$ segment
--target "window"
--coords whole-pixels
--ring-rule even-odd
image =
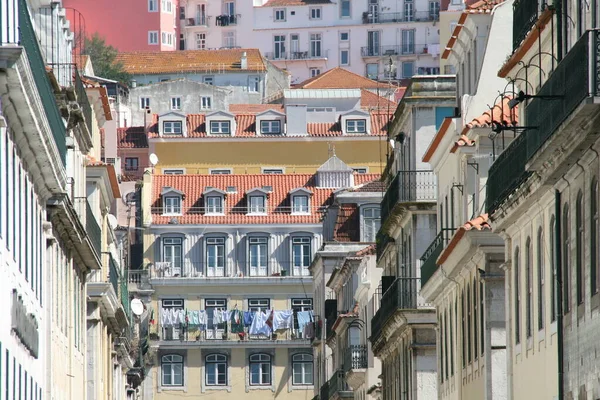
[[[148,0],[148,12],[156,12],[158,11],[157,2],[159,0]]]
[[[278,120],[269,120],[267,121],[261,121],[261,134],[280,134],[281,132],[281,122]]]
[[[140,97],[140,109],[142,109],[142,110],[150,108],[150,98],[148,97]]]
[[[519,251],[518,247],[515,251],[513,263],[514,265],[513,271],[514,279],[514,286],[513,290],[514,296],[514,324],[515,344],[520,344],[520,305],[521,299],[520,286],[520,282],[519,255]]]
[[[266,212],[265,201],[266,200],[265,196],[249,196],[248,202],[249,204],[249,212],[250,214],[254,214],[258,213],[263,214]]]
[[[220,196],[208,196],[206,199],[206,212],[210,214],[222,214],[223,212],[223,198]]]
[[[196,33],[196,49],[206,49],[206,33]]]
[[[346,120],[346,129],[347,133],[365,133],[366,131],[366,120],[362,119],[350,119]]]
[[[223,47],[228,48],[234,48],[236,45],[235,31],[228,31],[223,33]]]
[[[367,34],[367,54],[365,55],[372,56],[376,56],[380,55],[381,48],[380,47],[380,31],[368,31]]]
[[[125,160],[125,170],[128,171],[137,171],[138,169],[138,159],[137,157],[133,158],[126,157]]]
[[[311,239],[308,237],[293,237],[292,240],[293,276],[308,276],[309,272],[308,268],[309,268],[311,261]]]
[[[163,356],[161,360],[162,378],[162,386],[183,386],[183,357],[180,355],[167,355]]]
[[[583,282],[584,254],[583,244],[584,242],[584,231],[583,208],[583,195],[580,190],[577,197],[576,210],[576,220],[575,224],[576,228],[576,280],[576,296],[578,305],[583,304],[584,300]]]
[[[182,169],[164,169],[163,172],[163,174],[168,175],[182,175],[186,172]]]
[[[185,18],[185,8],[186,7],[183,6],[179,7],[179,18],[180,20],[184,20]]]
[[[409,29],[407,30],[402,30],[401,32],[402,44],[402,54],[414,54],[415,52],[415,30],[413,29]]]
[[[358,168],[353,168],[354,172],[358,174],[364,174],[368,173],[368,168],[360,167]]]
[[[537,256],[538,292],[538,302],[537,306],[538,318],[538,330],[544,329],[544,318],[545,286],[545,279],[544,256],[544,241],[542,228],[541,227],[538,229],[537,240]]]
[[[307,112],[334,112],[334,108],[332,107],[308,107],[307,110]]]
[[[250,76],[248,79],[248,88],[250,92],[254,92],[256,93],[260,91],[260,78],[257,76]]]
[[[414,11],[413,6],[412,0],[405,0],[404,5],[404,16],[405,22],[409,22],[413,21],[414,16],[413,9]]]
[[[222,354],[211,354],[206,356],[205,361],[205,377],[207,386],[225,386],[227,383],[227,356]]]
[[[340,5],[340,17],[343,18],[350,18],[351,16],[350,0],[341,0]]]
[[[163,124],[163,134],[182,134],[182,121],[164,121]]]
[[[227,306],[227,299],[205,299],[205,307],[207,320],[206,323],[206,339],[222,339],[226,337],[227,322],[219,323],[214,323],[214,314],[216,310],[226,310]]]
[[[349,32],[340,32],[340,41],[349,41]]]
[[[263,237],[249,237],[249,260],[250,264],[249,273],[250,276],[267,276],[268,253],[267,238]]]
[[[148,44],[151,45],[157,45],[158,43],[158,31],[148,31]]]
[[[181,97],[172,97],[171,100],[171,109],[174,110],[181,110]]]
[[[274,12],[274,20],[277,21],[281,22],[286,20],[286,10],[284,9],[275,9]]]
[[[600,261],[600,255],[598,251],[599,247],[597,241],[600,236],[600,228],[598,210],[598,202],[599,190],[598,181],[595,176],[592,180],[590,197],[590,215],[591,219],[590,244],[590,282],[591,294],[592,296],[598,293],[599,284],[598,280],[600,276],[598,269],[599,259]]]
[[[180,238],[163,238],[162,242],[163,252],[163,262],[170,263],[170,272],[174,275],[181,270],[182,262],[182,244],[183,240]]]
[[[402,65],[402,70],[403,78],[411,78],[414,74],[414,62],[403,62]]]
[[[264,354],[254,354],[250,356],[250,385],[271,385],[271,356]]]
[[[313,356],[309,354],[303,353],[293,355],[292,360],[292,366],[293,376],[292,385],[313,385]]]
[[[248,310],[251,312],[265,312],[269,310],[270,308],[270,299],[248,299]]]
[[[210,133],[213,134],[230,134],[230,121],[211,121],[210,124]]]
[[[376,235],[379,230],[381,224],[380,219],[380,207],[369,207],[364,209],[363,218],[363,242],[375,242]]]
[[[320,75],[320,68],[309,68],[311,77],[314,77]]]
[[[306,195],[295,195],[297,196],[293,196],[293,208],[292,212],[296,214],[304,214],[309,213],[309,197]]]
[[[310,56],[314,58],[317,57],[321,57],[322,53],[322,45],[321,41],[323,36],[319,33],[312,33],[314,34],[310,34]]]
[[[168,196],[164,198],[164,206],[165,208],[164,213],[167,214],[181,214],[181,197],[177,196]]]
[[[283,168],[263,168],[262,171],[263,174],[283,174],[284,172]]]
[[[436,1],[430,1],[429,4],[429,19],[432,20],[439,20],[440,8],[440,3]]]
[[[224,276],[225,262],[225,239],[221,237],[206,238],[207,256],[207,276]]]
[[[202,96],[200,99],[200,109],[203,110],[210,110],[212,107],[212,98],[209,96]]]
[[[562,251],[563,259],[563,305],[565,314],[570,312],[571,301],[570,300],[571,269],[570,256],[570,222],[569,209],[567,204],[565,204],[563,214],[563,223],[561,231],[563,236],[562,240],[563,242],[563,247]]]
[[[203,76],[203,83],[210,85],[213,85],[214,83],[214,76]]]
[[[375,63],[368,63],[366,66],[366,73],[368,78],[371,79],[378,79],[378,75],[379,64]]]
[[[551,275],[552,282],[551,283],[551,322],[555,322],[556,320],[558,310],[557,295],[557,286],[556,253],[555,249],[556,243],[556,237],[555,233],[556,225],[556,221],[554,216],[552,214],[549,227],[550,231],[550,244],[549,242],[550,255]]]
[[[530,238],[527,238],[525,252],[526,252],[525,259],[526,296],[526,337],[529,338],[532,336],[533,327],[532,316],[533,290],[533,259],[532,242]]]
[[[231,175],[232,173],[232,169],[230,168],[223,168],[221,169],[210,169],[210,175]]]
[[[349,50],[340,50],[340,64],[343,65],[349,65]]]
[[[311,20],[316,20],[321,19],[321,7],[311,7],[309,10]]]
[[[275,35],[274,38],[274,59],[285,59],[286,57],[285,53],[286,49],[285,50],[286,42],[286,36],[284,35]]]

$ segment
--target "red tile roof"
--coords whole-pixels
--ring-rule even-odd
[[[334,240],[340,242],[360,242],[360,232],[359,207],[355,204],[345,204],[340,205],[338,212],[333,235]]]
[[[475,140],[470,139],[466,134],[462,134],[459,139],[455,142],[450,152],[455,153],[458,148],[461,147],[474,147],[476,144]]]
[[[118,128],[117,133],[117,146],[119,149],[128,148],[149,148],[147,138],[144,127],[130,127],[128,128]]]
[[[364,109],[377,109],[381,111],[389,109],[391,114],[394,113],[398,105],[396,102],[388,100],[384,97],[365,89],[361,89],[361,107]]]
[[[154,175],[152,191],[152,219],[154,224],[168,224],[175,217],[179,224],[274,224],[316,224],[320,223],[322,211],[331,201],[334,189],[317,187],[315,175],[311,174],[293,174],[271,175],[260,174],[250,175]],[[225,191],[229,187],[235,187],[235,193],[227,193],[225,203],[225,215],[221,216],[204,215],[203,192],[209,187]],[[267,215],[262,216],[246,215],[246,192],[254,188],[259,188],[270,185],[272,189],[268,196],[267,205]],[[162,211],[160,194],[164,187],[170,187],[184,193],[185,197],[183,203],[183,215],[174,217],[161,215]],[[310,203],[311,215],[291,215],[290,191],[298,188],[306,188],[312,193]],[[354,180],[357,185],[380,178],[378,174],[354,174]]]
[[[222,50],[196,50],[174,51],[143,51],[118,53],[116,61],[122,63],[125,71],[134,75],[170,73],[187,73],[233,71],[241,71],[240,60],[244,51],[247,55],[248,65],[248,71],[265,71],[266,67],[259,49],[224,49]]]
[[[356,188],[351,189],[352,192],[381,192],[381,193],[385,192],[387,188],[386,187],[385,182],[384,182],[380,180],[373,180],[375,181],[368,182],[360,186],[354,187]]]
[[[489,217],[487,213],[479,216],[468,221],[462,226],[457,229],[452,237],[450,241],[446,246],[436,261],[436,265],[442,265],[448,258],[456,247],[457,245],[464,236],[466,232],[474,229],[479,231],[492,229],[489,223]]]
[[[475,118],[467,124],[467,128],[484,128],[491,127],[493,122],[499,123],[504,125],[513,126],[518,126],[518,105],[512,109],[509,106],[509,102],[512,98],[507,96],[500,100],[493,106],[491,110],[486,111],[480,116]]]
[[[239,113],[260,113],[266,111],[272,110],[284,113],[284,108],[283,104],[229,104],[229,112],[234,114]]]
[[[505,0],[481,0],[466,6],[466,12],[473,13],[490,13],[496,5],[501,4]]]
[[[372,89],[379,88],[390,89],[390,85],[372,80],[350,71],[339,67],[336,67],[314,77],[312,77],[294,86],[295,89]]]
[[[363,249],[357,252],[356,252],[355,256],[362,257],[360,256],[372,255],[376,254],[376,244],[371,244]]]
[[[489,217],[487,213],[486,213],[472,219],[464,224],[463,227],[466,230],[476,229],[479,230],[491,230],[491,226],[489,223]]]

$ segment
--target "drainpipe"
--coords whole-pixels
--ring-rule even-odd
[[[564,400],[564,354],[563,350],[564,346],[563,329],[563,302],[562,289],[563,285],[561,239],[561,194],[557,189],[555,192],[555,226],[556,270],[557,292],[557,341],[558,363],[558,400]]]

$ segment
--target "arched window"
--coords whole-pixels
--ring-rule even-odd
[[[545,314],[544,316],[545,288],[545,279],[544,256],[544,242],[543,231],[541,227],[539,227],[537,237],[537,280],[537,296],[538,330],[544,329]]]
[[[551,322],[555,322],[557,317],[557,311],[558,307],[557,300],[557,280],[556,273],[557,275],[556,266],[556,220],[554,215],[552,215],[550,221],[549,230],[550,228],[549,237],[549,242],[550,254],[549,254],[551,266]]]
[[[590,282],[591,294],[592,296],[598,293],[599,283],[598,262],[600,258],[598,251],[599,247],[597,242],[600,235],[600,228],[598,210],[598,202],[599,190],[598,181],[595,176],[592,180],[590,195],[590,216],[591,220],[590,243]]]
[[[571,307],[570,294],[571,293],[570,286],[571,282],[570,241],[570,221],[569,208],[568,204],[565,204],[563,213],[562,230],[561,228],[563,249],[562,248],[563,264],[562,266],[563,270],[563,304],[565,314],[569,312]]]
[[[173,354],[171,355],[166,355],[162,356],[161,360],[162,380],[162,386],[183,386],[183,358],[181,355]]]
[[[583,217],[583,195],[581,191],[579,191],[577,198],[575,214],[576,220],[575,224],[576,230],[576,297],[578,305],[583,304],[584,300],[584,289],[583,291],[584,283],[584,271],[583,273],[584,263],[583,257],[584,229],[585,225]]]
[[[260,354],[254,354],[250,356],[250,385],[256,386],[265,385],[271,385],[271,356],[262,353]]]
[[[292,382],[293,385],[313,385],[313,356],[306,353],[302,353],[293,355],[292,360],[293,379]]]
[[[533,271],[532,261],[533,256],[532,247],[532,240],[528,237],[526,241],[525,269],[526,287],[525,285],[526,293],[526,337],[529,338],[532,336],[532,313],[533,281],[532,277]]]
[[[515,327],[514,331],[515,337],[515,344],[520,344],[520,304],[521,300],[520,285],[520,276],[519,258],[520,256],[518,247],[516,247],[513,263],[514,267],[513,269],[514,283],[514,321]]]
[[[222,354],[208,354],[205,359],[205,368],[206,386],[227,386],[227,356]]]

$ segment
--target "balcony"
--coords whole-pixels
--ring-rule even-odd
[[[207,16],[203,15],[201,16],[197,16],[194,18],[186,18],[185,21],[185,27],[203,27],[205,28],[209,26],[209,24]]]
[[[232,15],[225,14],[223,15],[219,15],[215,17],[215,25],[218,26],[230,26],[237,25],[238,21],[241,16],[240,14]]]
[[[313,325],[314,333],[313,337],[311,339],[313,346],[317,346],[318,345],[322,342],[323,338],[323,326],[324,322],[322,318],[317,315],[313,316],[314,320]]]
[[[421,11],[423,12],[403,13],[405,12],[395,13],[375,13],[363,12],[363,19],[362,17],[363,24],[395,23],[404,22],[420,22],[439,21],[439,12]]]
[[[74,77],[74,84],[77,101],[84,118],[84,122],[88,130],[91,139],[93,130],[92,129],[92,108],[87,95],[85,87],[82,81],[78,70],[75,65],[74,70],[75,79]]]
[[[392,45],[375,47],[373,46],[361,47],[361,56],[364,58],[373,57],[396,56],[403,56],[420,55],[429,54],[429,46],[426,44],[417,44],[409,43],[411,44],[397,45]]]
[[[119,281],[119,291],[121,303],[124,311],[128,318],[129,322],[133,321],[132,320],[130,301],[128,286],[128,272],[126,268],[123,275]]]
[[[129,329],[131,320],[128,291],[126,287],[126,280],[121,278],[116,260],[109,253],[107,257],[107,263],[103,270],[97,270],[92,272],[88,281],[87,290],[90,300],[98,303],[103,316],[109,323],[111,329],[117,336],[121,336],[125,329]]]
[[[370,340],[372,344],[376,343],[382,335],[384,328],[397,312],[403,310],[413,310],[432,307],[420,297],[421,281],[418,277],[400,277],[395,280],[382,296],[380,302],[380,306],[371,321],[371,336]],[[405,323],[411,323],[413,318],[403,318]]]
[[[537,0],[515,0],[513,4],[513,51],[515,51],[521,44],[537,20],[540,8]]]
[[[344,361],[343,366],[347,381],[353,388],[359,387],[364,382],[366,371],[368,367],[368,345],[350,345],[345,349],[344,356]]]
[[[321,59],[328,60],[328,49],[325,50],[321,50],[317,52],[306,51],[284,52],[270,52],[264,53],[266,58],[271,61],[291,61],[314,60]]]
[[[453,235],[455,229],[447,228],[443,228],[434,239],[421,258],[422,263],[421,268],[421,285],[425,285],[438,268],[436,262],[442,251],[446,246]]]
[[[429,170],[422,170],[420,171],[399,171],[388,188],[381,203],[381,223],[382,229],[385,233],[390,224],[388,220],[399,214],[406,204],[423,202],[434,203],[437,197],[437,181],[434,172]]]
[[[387,245],[395,242],[395,240],[387,234],[385,233],[381,230],[379,230],[376,236],[376,252],[377,260],[380,260],[381,257],[385,251],[387,247]]]
[[[345,375],[342,370],[336,370],[333,374],[329,381],[324,384],[320,389],[320,400],[329,400],[345,398],[353,398],[354,396],[353,392],[346,382]]]
[[[92,244],[98,255],[102,254],[101,253],[102,231],[95,217],[88,201],[86,199],[86,230]]]

